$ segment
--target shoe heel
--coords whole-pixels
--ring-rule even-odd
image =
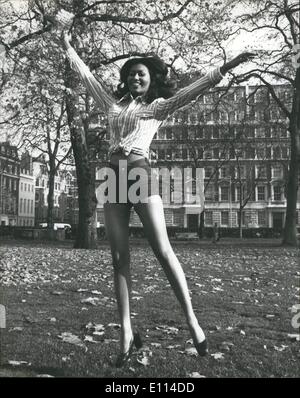
[[[195,344],[195,347],[199,355],[199,356],[203,357],[207,355],[208,353],[208,349],[207,340],[205,340],[200,343]]]
[[[140,349],[143,345],[143,343],[139,333],[135,333],[134,336],[134,344],[137,349]]]

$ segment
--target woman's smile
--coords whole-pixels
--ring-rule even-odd
[[[151,80],[150,73],[147,67],[143,64],[136,64],[131,67],[127,80],[128,87],[131,93],[134,97],[146,94],[150,86]]]

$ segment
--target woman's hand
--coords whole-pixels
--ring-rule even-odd
[[[57,14],[56,16],[56,20],[59,26],[63,30],[69,30],[73,23],[74,18],[74,14],[71,13],[64,10],[60,10]]]
[[[64,10],[60,10],[57,14],[56,17],[56,21],[59,29],[58,31],[58,35],[61,41],[64,48],[67,49],[71,47],[70,40],[71,42],[71,35],[72,34],[68,33],[73,23],[74,18],[74,14],[68,12]]]
[[[220,69],[220,71],[223,75],[230,70],[245,62],[247,62],[254,58],[257,55],[254,53],[249,52],[245,52],[240,54],[239,55],[230,61],[224,64]]]

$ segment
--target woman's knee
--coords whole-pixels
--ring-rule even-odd
[[[118,268],[118,269],[126,267],[128,267],[130,262],[130,258],[129,251],[127,250],[112,250],[112,260],[114,268]]]
[[[172,248],[171,247],[165,248],[167,247],[158,247],[155,251],[156,256],[159,261],[164,265],[172,265],[175,255]]]

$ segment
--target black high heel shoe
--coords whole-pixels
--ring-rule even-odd
[[[126,353],[120,353],[116,361],[115,366],[119,368],[124,366],[127,363],[131,356],[135,345],[136,349],[140,349],[142,346],[142,341],[140,337],[139,333],[135,333],[130,343],[129,348]]]
[[[202,342],[194,344],[197,351],[199,355],[199,356],[203,357],[207,355],[208,353],[208,348],[207,341],[206,339],[202,341]]]

